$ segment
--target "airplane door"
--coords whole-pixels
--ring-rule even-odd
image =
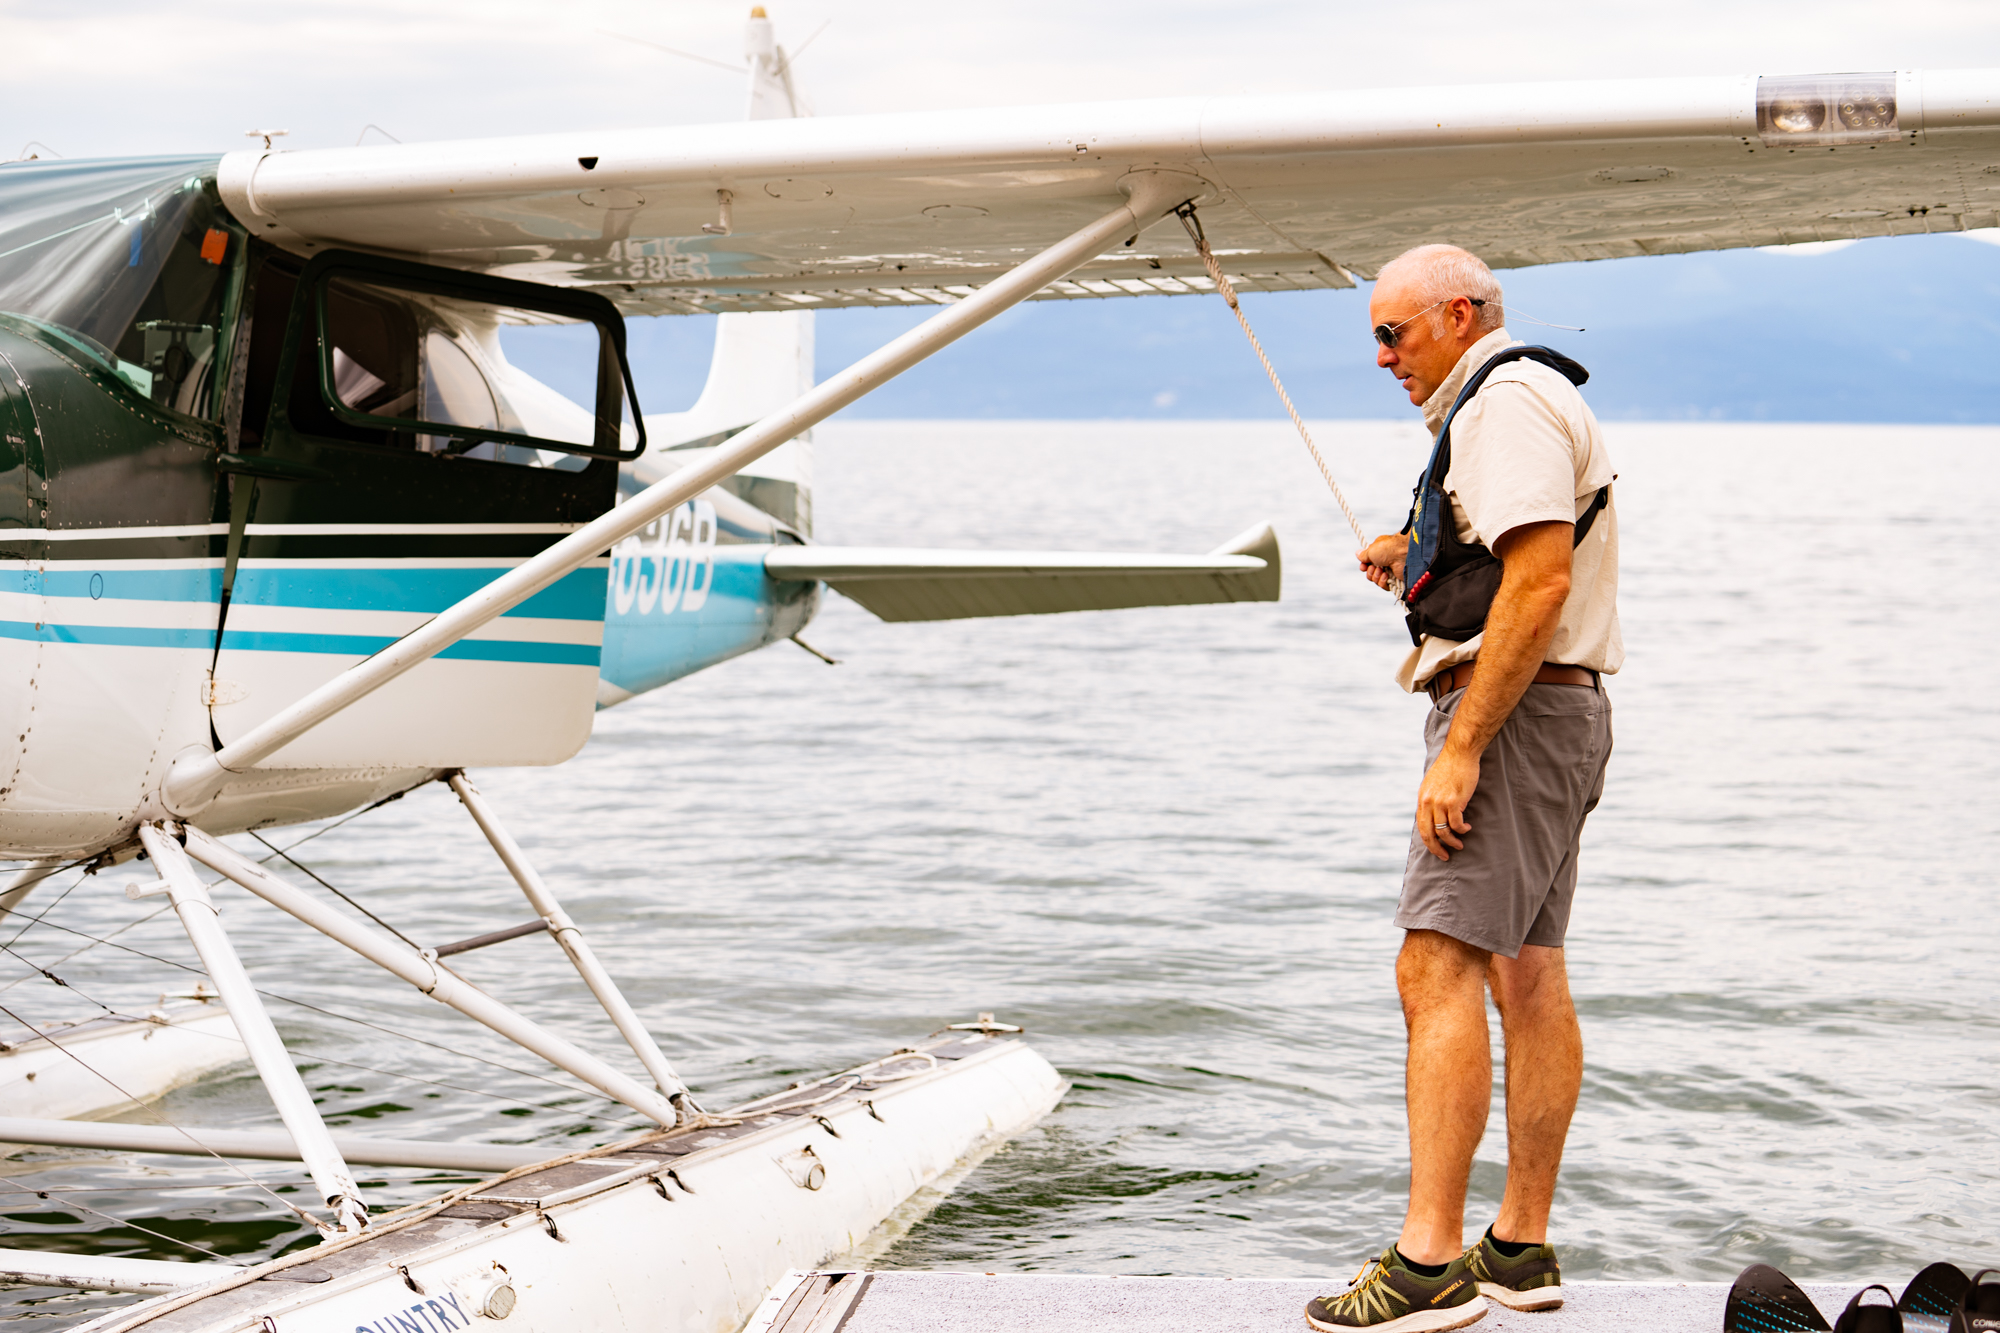
[[[640,445],[617,311],[603,298],[336,251],[282,280],[286,321],[258,316],[284,339],[251,343],[237,486],[258,479],[246,516],[211,687],[213,731],[225,745],[612,507],[618,462]],[[608,564],[601,560],[570,575],[277,752],[269,768],[471,767],[558,763],[584,744],[595,710]],[[572,403],[507,366],[502,334],[526,323],[571,325],[600,361],[596,409]]]

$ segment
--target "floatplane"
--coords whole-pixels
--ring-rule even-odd
[[[741,123],[293,152],[263,145],[217,157],[15,164],[0,170],[0,560],[6,565],[0,854],[25,863],[0,901],[18,923],[38,882],[81,866],[91,886],[172,905],[209,985],[97,1032],[44,1030],[3,1055],[94,1068],[196,1023],[229,1022],[283,1128],[260,1132],[82,1123],[56,1099],[0,1125],[6,1141],[303,1161],[322,1205],[319,1246],[246,1267],[5,1252],[12,1279],[151,1294],[92,1323],[93,1330],[453,1329],[492,1319],[519,1329],[731,1330],[753,1314],[781,1277],[851,1247],[922,1186],[1047,1112],[1064,1084],[1018,1032],[988,1015],[741,1107],[702,1108],[466,769],[562,763],[587,741],[594,712],[741,653],[799,636],[829,586],[892,621],[1276,598],[1276,537],[1262,524],[1204,556],[833,548],[811,540],[810,431],[831,414],[1021,301],[1249,291],[1350,288],[1410,243],[1451,238],[1501,266],[2000,226],[2000,71],[1767,76],[1398,90],[834,118],[799,118],[788,63],[760,12],[750,23],[751,119]],[[654,1123],[648,1132],[580,1152],[375,1140],[328,1131],[216,913],[212,886],[246,891]],[[227,840],[243,831],[341,816],[431,781],[450,785],[529,902],[534,921],[435,949],[410,947],[279,877]],[[552,933],[644,1075],[578,1047],[452,971],[447,956],[529,933]],[[720,315],[709,384],[688,414],[642,416],[625,347],[628,317]],[[925,322],[822,383],[810,374],[811,311],[904,304],[934,310]],[[371,1216],[356,1162],[496,1173],[412,1207]],[[558,340],[595,373],[581,402],[515,365],[526,339]],[[124,1094],[201,1072],[139,1055]]]

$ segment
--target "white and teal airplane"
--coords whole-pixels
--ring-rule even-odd
[[[1052,1067],[991,1018],[717,1118],[704,1112],[464,769],[559,764],[586,744],[596,710],[800,631],[829,586],[891,621],[1276,598],[1279,551],[1267,526],[1198,557],[826,547],[811,541],[811,429],[835,412],[1021,301],[1213,293],[1218,286],[1175,215],[1198,211],[1225,277],[1246,291],[1349,287],[1412,243],[1454,239],[1497,266],[2000,226],[2000,71],[1871,72],[1347,92],[800,119],[785,60],[759,10],[750,24],[751,121],[384,147],[0,165],[0,856],[28,864],[0,894],[8,912],[57,867],[148,863],[128,895],[167,897],[234,1020],[284,1130],[204,1140],[191,1129],[5,1122],[8,1141],[291,1157],[309,1169],[329,1244],[247,1269],[68,1260],[49,1279],[171,1293],[100,1321],[97,1333],[306,1327],[393,1333],[420,1307],[449,1328],[491,1317],[525,1333],[590,1328],[722,1333],[741,1327],[778,1276],[850,1247],[921,1186],[1044,1113],[1064,1087]],[[628,1142],[537,1165],[492,1145],[390,1143],[330,1134],[215,911],[211,871],[661,1126]],[[533,922],[422,950],[285,881],[222,840],[244,830],[339,815],[436,780],[450,784],[532,906]],[[573,962],[646,1077],[590,1054],[454,972],[445,957],[546,930]],[[720,315],[708,385],[688,413],[642,417],[625,353],[627,317]],[[813,383],[810,311],[860,305],[928,307],[929,319],[821,383]],[[509,1171],[411,1210],[372,1219],[350,1161]],[[573,402],[509,360],[509,344],[547,330],[596,365],[594,391]],[[35,1273],[36,1256],[0,1255],[0,1273]]]
[[[628,498],[708,466],[740,433],[814,391],[812,307],[719,313],[710,375],[691,410],[640,418],[626,365],[621,311],[600,292],[546,281],[548,263],[575,263],[537,245],[490,263],[419,264],[369,239],[331,246],[262,216],[259,180],[278,158],[248,154],[250,196],[232,206],[230,158],[12,163],[0,172],[0,562],[0,669],[16,686],[0,694],[0,854],[68,860],[128,845],[174,756],[225,747]],[[584,561],[373,698],[286,744],[257,777],[225,778],[201,816],[217,832],[332,815],[463,767],[560,763],[587,741],[593,711],[800,632],[830,586],[892,621],[1278,598],[1277,538],[1261,524],[1209,555],[829,548],[811,541],[811,429],[806,425],[748,464],[704,484],[601,556]],[[649,272],[656,259],[632,231],[644,197],[572,162],[583,184],[563,197],[599,227],[576,253],[585,264]],[[599,365],[595,402],[579,405],[508,359],[529,335],[555,336]],[[800,109],[768,18],[749,22],[749,115],[791,120]],[[740,243],[725,189],[700,262],[658,263],[663,272],[718,264]]]

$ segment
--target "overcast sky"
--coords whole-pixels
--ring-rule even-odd
[[[1606,3],[1602,0],[1427,0],[1423,3],[1070,0],[778,0],[770,6],[782,42],[795,49],[812,36],[796,68],[820,115],[1034,102],[1420,84],[1717,73],[2000,66],[2000,4],[1990,0]],[[736,118],[741,115],[741,76],[605,34],[625,33],[724,62],[740,60],[747,5],[736,0],[200,0],[110,0],[85,6],[46,0],[0,0],[0,47],[8,61],[0,102],[0,159],[35,140],[66,156],[229,150],[253,127],[289,128],[293,147],[353,144],[370,123],[403,141]]]

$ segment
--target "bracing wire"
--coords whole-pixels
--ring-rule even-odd
[[[135,1097],[116,1082],[84,1060],[73,1051],[45,1034],[43,1038],[60,1052],[112,1088],[129,1101],[141,1104],[163,1125],[179,1134],[191,1144],[242,1178],[247,1183],[256,1185],[277,1204],[293,1213],[316,1231],[323,1230],[320,1223],[309,1214],[281,1196],[195,1137],[191,1132],[168,1117],[158,1106]],[[25,1021],[4,1006],[0,1006],[0,1012],[26,1027]]]
[[[32,916],[18,908],[0,908],[0,916],[18,916],[26,919],[27,924],[5,943],[10,944],[16,943],[30,929],[44,922],[49,913],[77,888],[81,885],[88,876],[88,871],[85,876],[80,876],[68,886],[57,899]],[[322,835],[332,831],[359,817],[401,797],[405,793],[396,793],[390,796],[354,811],[339,819],[313,830],[290,844],[281,852],[277,849],[273,849],[274,854],[285,854]],[[92,858],[82,858],[65,866],[52,870],[45,880],[70,869],[87,865]],[[116,935],[133,926],[141,924],[166,911],[172,909],[166,905],[137,921],[111,934]],[[213,888],[225,882],[225,878],[218,878],[209,882],[208,887]],[[270,857],[260,859],[259,864],[268,864]],[[15,983],[9,983],[9,987],[20,982],[18,978]],[[64,929],[56,925],[56,929]],[[259,837],[260,842],[265,841]],[[77,956],[73,954],[67,957]],[[269,843],[264,844],[269,847]]]
[[[301,1000],[258,988],[261,996],[391,1036],[408,1040],[429,1048],[455,1055],[519,1076],[542,1082],[570,1094],[617,1104],[615,1100],[596,1090],[576,1086],[550,1077],[437,1043]],[[160,908],[106,936],[100,937],[46,919],[49,913],[84,879],[80,876],[54,903],[50,903],[12,938],[17,939],[36,924],[47,924],[53,929],[89,940],[88,944],[59,960],[59,964],[101,944],[197,975],[205,975],[199,968],[115,942],[114,937],[170,910],[170,906]],[[407,937],[291,856],[290,852],[308,842],[400,797],[398,793],[322,826],[283,848],[278,848],[253,831],[251,835],[271,852],[259,864],[268,864],[272,859],[281,857],[366,916],[414,948],[419,947]],[[485,1098],[535,1110],[555,1109],[523,1099],[488,1091],[335,1059],[319,1054],[302,1056],[307,1062],[326,1063]],[[129,1017],[83,993],[55,974],[9,948],[5,951],[46,979],[73,992],[114,1017]],[[561,1113],[567,1118],[614,1128],[634,1128],[632,1124],[581,1111],[567,1110]],[[30,978],[22,977],[1,986],[0,990],[9,989]],[[38,1030],[23,1023],[29,1032],[42,1035]],[[210,886],[219,885],[224,880],[216,879]],[[73,1052],[64,1051],[73,1059],[77,1059]],[[15,910],[11,915],[26,915]]]
[[[514,1074],[543,1082],[569,1093],[591,1097],[617,1105],[624,1105],[604,1093],[570,1084],[422,1038],[300,1000],[259,989],[260,995],[326,1016],[371,1029],[389,1036],[402,1038],[433,1049],[487,1065]],[[618,1127],[627,1127],[624,1122],[612,1121],[580,1112],[567,1112],[579,1117]],[[482,1095],[527,1106],[535,1104],[493,1093]],[[423,1081],[412,1075],[393,1075]],[[317,1060],[326,1058],[314,1055],[306,1058]]]
[[[523,1077],[546,1083],[562,1091],[619,1105],[614,1098],[596,1090],[582,1087],[453,1047],[431,1041],[363,1019],[258,987],[257,993],[264,998],[301,1008],[323,1016],[352,1024]],[[200,968],[127,945],[117,943],[107,937],[98,937],[59,923],[48,922],[51,929],[75,935],[151,961],[199,976],[206,976]],[[581,1118],[621,1127],[624,1122],[606,1120],[579,1112],[569,1112]],[[535,1104],[489,1092],[480,1095],[530,1106]],[[413,1075],[396,1075],[392,1076],[425,1081]],[[314,1055],[305,1058],[318,1060],[326,1058]],[[128,1017],[115,1011],[113,1016]],[[370,1071],[386,1073],[391,1071]]]
[[[249,1187],[245,1182],[192,1181],[177,1183],[136,1183],[121,1181],[112,1185],[99,1186],[81,1185],[78,1192],[96,1193],[165,1192],[170,1191],[236,1189]],[[18,1186],[12,1189],[0,1189],[0,1194],[13,1193],[35,1194],[41,1197],[49,1197],[48,1191],[30,1186]]]
[[[421,947],[395,927],[289,855],[289,849],[278,849],[252,829],[248,835],[271,851],[273,857],[281,858],[379,926],[393,934],[404,943],[421,952]],[[267,856],[260,864],[268,864],[271,858]]]
[[[108,944],[118,936],[147,923],[166,912],[173,910],[171,904],[166,904],[111,932],[101,939],[89,936],[90,942],[49,964],[49,968],[58,967],[96,948],[101,944]],[[31,979],[29,977],[19,977],[0,985],[1,994]]]
[[[0,1175],[0,1182],[16,1186],[18,1190],[103,1218],[116,1224],[198,1252],[226,1263],[231,1262],[228,1257],[198,1244],[156,1231],[45,1190],[26,1185],[10,1177]]]
[[[444,1089],[455,1092],[484,1097],[539,1111],[554,1109],[546,1105],[483,1090],[421,1077],[416,1075],[369,1066],[314,1053],[303,1057],[301,1062],[312,1065],[327,1064]],[[644,1129],[650,1125],[633,1122],[612,1121],[586,1113],[564,1110],[563,1115],[613,1128]]]
[[[17,908],[0,908],[0,915],[27,917],[27,922],[6,941],[7,946],[17,943],[47,912],[51,911],[82,883],[85,876],[79,876],[77,880],[66,886],[61,894],[37,915],[29,917]],[[50,872],[40,883],[84,863],[80,861]]]
[[[9,945],[0,944],[0,951],[12,957],[56,986],[69,990],[80,998],[102,1010],[107,1014],[116,1015],[116,1011],[109,1006],[74,987],[67,981],[50,970],[34,963]],[[29,1031],[37,1031],[30,1027]]]
[[[279,1195],[266,1184],[203,1143],[184,1127],[175,1122],[158,1107],[134,1096],[51,1035],[36,1028],[4,1005],[0,1005],[0,1012],[30,1033],[34,1033],[129,1101],[141,1103],[156,1120],[182,1136],[193,1146],[242,1179],[241,1187],[255,1188],[317,1232],[325,1230],[312,1215]],[[28,920],[0,949],[53,984],[71,991],[111,1016],[126,1017],[110,1006],[79,990],[48,968],[37,965],[11,946],[35,926],[45,924],[54,929],[86,939],[91,942],[63,958],[65,962],[92,948],[103,945],[200,975],[201,969],[118,943],[111,936],[99,937],[47,920],[48,915],[70,895],[86,876],[79,876],[57,898]],[[425,1046],[459,1055],[519,1075],[539,1080],[576,1095],[602,1095],[552,1079],[441,1045],[289,997],[260,990],[263,996],[419,1043]],[[384,803],[377,802],[333,823],[319,828],[285,848],[277,847],[253,831],[251,835],[271,853],[261,861],[267,865],[271,859],[282,858],[376,923],[413,948],[417,947],[413,941],[288,854],[292,849]],[[0,1177],[1,1181],[42,1198],[55,1199],[65,1205],[218,1259],[225,1257],[202,1246],[161,1233],[71,1200],[59,1199],[50,1192],[23,1186],[7,1177]],[[327,1063],[507,1102],[536,1109],[552,1109],[503,1095],[329,1058],[308,1056],[308,1062]],[[566,1117],[614,1127],[629,1127],[585,1112],[567,1111]],[[113,933],[120,934],[169,910],[163,907]],[[26,915],[7,908],[3,915]],[[17,978],[8,988],[28,978]]]
[[[134,1096],[115,1081],[49,1034],[40,1032],[41,1038],[129,1101],[142,1104],[161,1124],[179,1134],[192,1145],[241,1178],[244,1184],[259,1189],[281,1207],[291,1212],[315,1230],[321,1230],[320,1224],[310,1214],[278,1195],[265,1184],[203,1143],[184,1127],[165,1114],[158,1105]],[[403,1075],[324,1057],[307,1057],[308,1061],[334,1064],[392,1077],[400,1077],[457,1091],[472,1093],[536,1109],[547,1109],[519,1099],[474,1089],[461,1088],[412,1075]],[[565,1116],[617,1127],[631,1128],[583,1112],[565,1111]],[[12,1010],[0,1004],[0,1012],[31,1032],[37,1031]],[[118,1016],[115,1010],[91,999],[108,1013]]]

